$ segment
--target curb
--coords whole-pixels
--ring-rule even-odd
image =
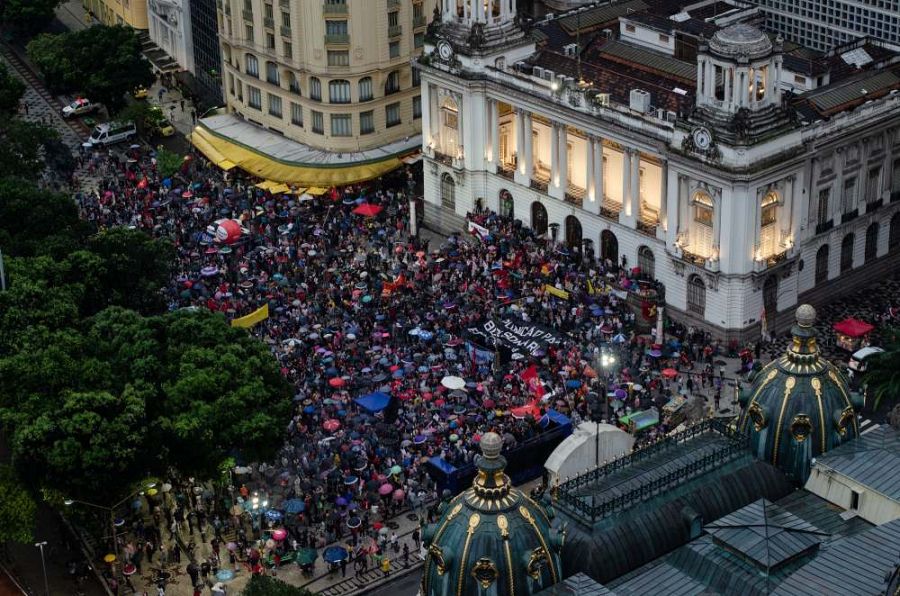
[[[398,578],[404,577],[418,571],[423,567],[424,561],[420,561],[415,564],[401,570],[382,580],[368,584],[358,591],[349,593],[350,594],[363,595],[368,594],[394,581]]]

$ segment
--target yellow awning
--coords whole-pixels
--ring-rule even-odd
[[[275,184],[269,188],[269,189],[272,194],[282,194],[290,192],[290,187],[285,184]]]
[[[311,187],[305,192],[316,196],[324,194],[330,187],[354,184],[376,178],[401,166],[402,162],[399,156],[388,157],[382,160],[346,165],[309,165],[284,162],[233,141],[220,137],[201,125],[197,125],[191,136],[191,142],[211,161],[217,164],[223,161],[237,166],[251,174],[272,182],[301,187]]]
[[[293,188],[290,193],[298,196],[301,195],[305,193],[307,189],[306,187],[296,187],[298,188]]]
[[[270,180],[266,180],[259,183],[254,186],[263,190],[268,190],[273,187],[278,185],[278,183]]]
[[[233,169],[237,164],[226,159],[224,159],[216,163],[217,167],[225,171]]]

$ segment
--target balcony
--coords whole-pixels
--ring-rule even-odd
[[[763,271],[775,266],[786,261],[788,256],[788,248],[778,253],[762,257],[754,260],[754,267],[755,271]]]
[[[393,25],[388,27],[388,37],[393,38],[402,35],[402,26],[398,24],[399,25]]]
[[[830,230],[834,227],[833,220],[828,220],[828,221],[816,224],[815,232],[817,235],[824,233]]]
[[[291,37],[292,35],[292,30],[290,27],[282,26],[280,28],[280,32],[281,36],[286,37]]]
[[[851,211],[842,214],[841,219],[841,223],[844,224],[852,221],[857,218],[859,213],[858,208]]]
[[[564,197],[565,202],[576,206],[582,209],[584,198],[586,195],[586,190],[580,187],[574,185],[570,185],[565,194]]]
[[[544,192],[548,192],[549,186],[550,176],[548,171],[536,165],[533,170],[530,183],[531,188]]]
[[[224,6],[224,11],[225,15],[229,16],[233,13],[231,13],[231,8],[230,4],[226,3]]]
[[[427,25],[427,18],[423,15],[418,16],[413,16],[413,27],[416,29],[424,27]]]
[[[497,173],[501,176],[505,178],[510,180],[514,180],[515,174],[515,166],[511,163],[501,163],[498,168]]]
[[[656,238],[656,229],[658,225],[658,221],[652,218],[652,220],[642,217],[636,221],[636,227],[639,232],[652,237]]]
[[[325,3],[323,6],[323,15],[328,16],[333,16],[348,15],[348,7],[346,3],[336,4],[329,3]]]
[[[387,0],[387,7],[389,10],[392,9],[399,8],[401,3],[400,0]]]
[[[882,207],[884,202],[882,198],[878,198],[878,199],[870,201],[866,203],[866,213],[872,212]]]
[[[617,221],[622,207],[621,203],[612,200],[608,197],[604,196],[601,202],[600,212],[601,216]]]
[[[288,9],[290,9],[290,0],[279,0],[279,4],[281,8]]]
[[[435,160],[447,166],[452,166],[454,161],[452,157],[448,154],[440,152],[435,150],[433,156]]]
[[[253,14],[252,10],[246,10],[245,8],[242,12],[243,19],[249,21],[253,21]]]
[[[264,27],[271,29],[274,29],[275,25],[274,22],[274,18],[270,17],[264,17],[263,21]]]
[[[346,45],[350,43],[349,38],[349,34],[325,34],[325,44],[338,45]]]

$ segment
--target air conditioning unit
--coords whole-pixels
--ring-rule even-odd
[[[547,69],[545,69],[543,73],[543,78],[548,81],[552,81],[554,78],[555,73],[551,70]]]
[[[534,66],[533,69],[533,76],[537,77],[538,78],[543,78],[544,74],[544,67]]]
[[[577,54],[578,43],[571,43],[563,46],[564,55],[571,57],[575,57]]]
[[[610,93],[598,93],[594,98],[594,103],[599,106],[605,107],[609,107],[610,103]]]
[[[643,114],[649,113],[651,106],[651,96],[649,92],[641,89],[632,89],[630,93],[630,109]]]

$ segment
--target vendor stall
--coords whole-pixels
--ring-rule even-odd
[[[688,400],[686,396],[680,395],[671,399],[663,406],[662,410],[663,418],[668,420],[670,427],[674,427],[682,423],[685,418],[685,409],[684,407]]]
[[[869,343],[868,337],[869,333],[874,330],[874,326],[860,320],[851,317],[834,324],[833,327],[836,333],[836,342],[839,347],[850,352],[853,352]]]
[[[623,416],[619,418],[619,425],[623,427],[629,434],[637,435],[659,424],[659,413],[654,407],[650,409],[636,412]]]

